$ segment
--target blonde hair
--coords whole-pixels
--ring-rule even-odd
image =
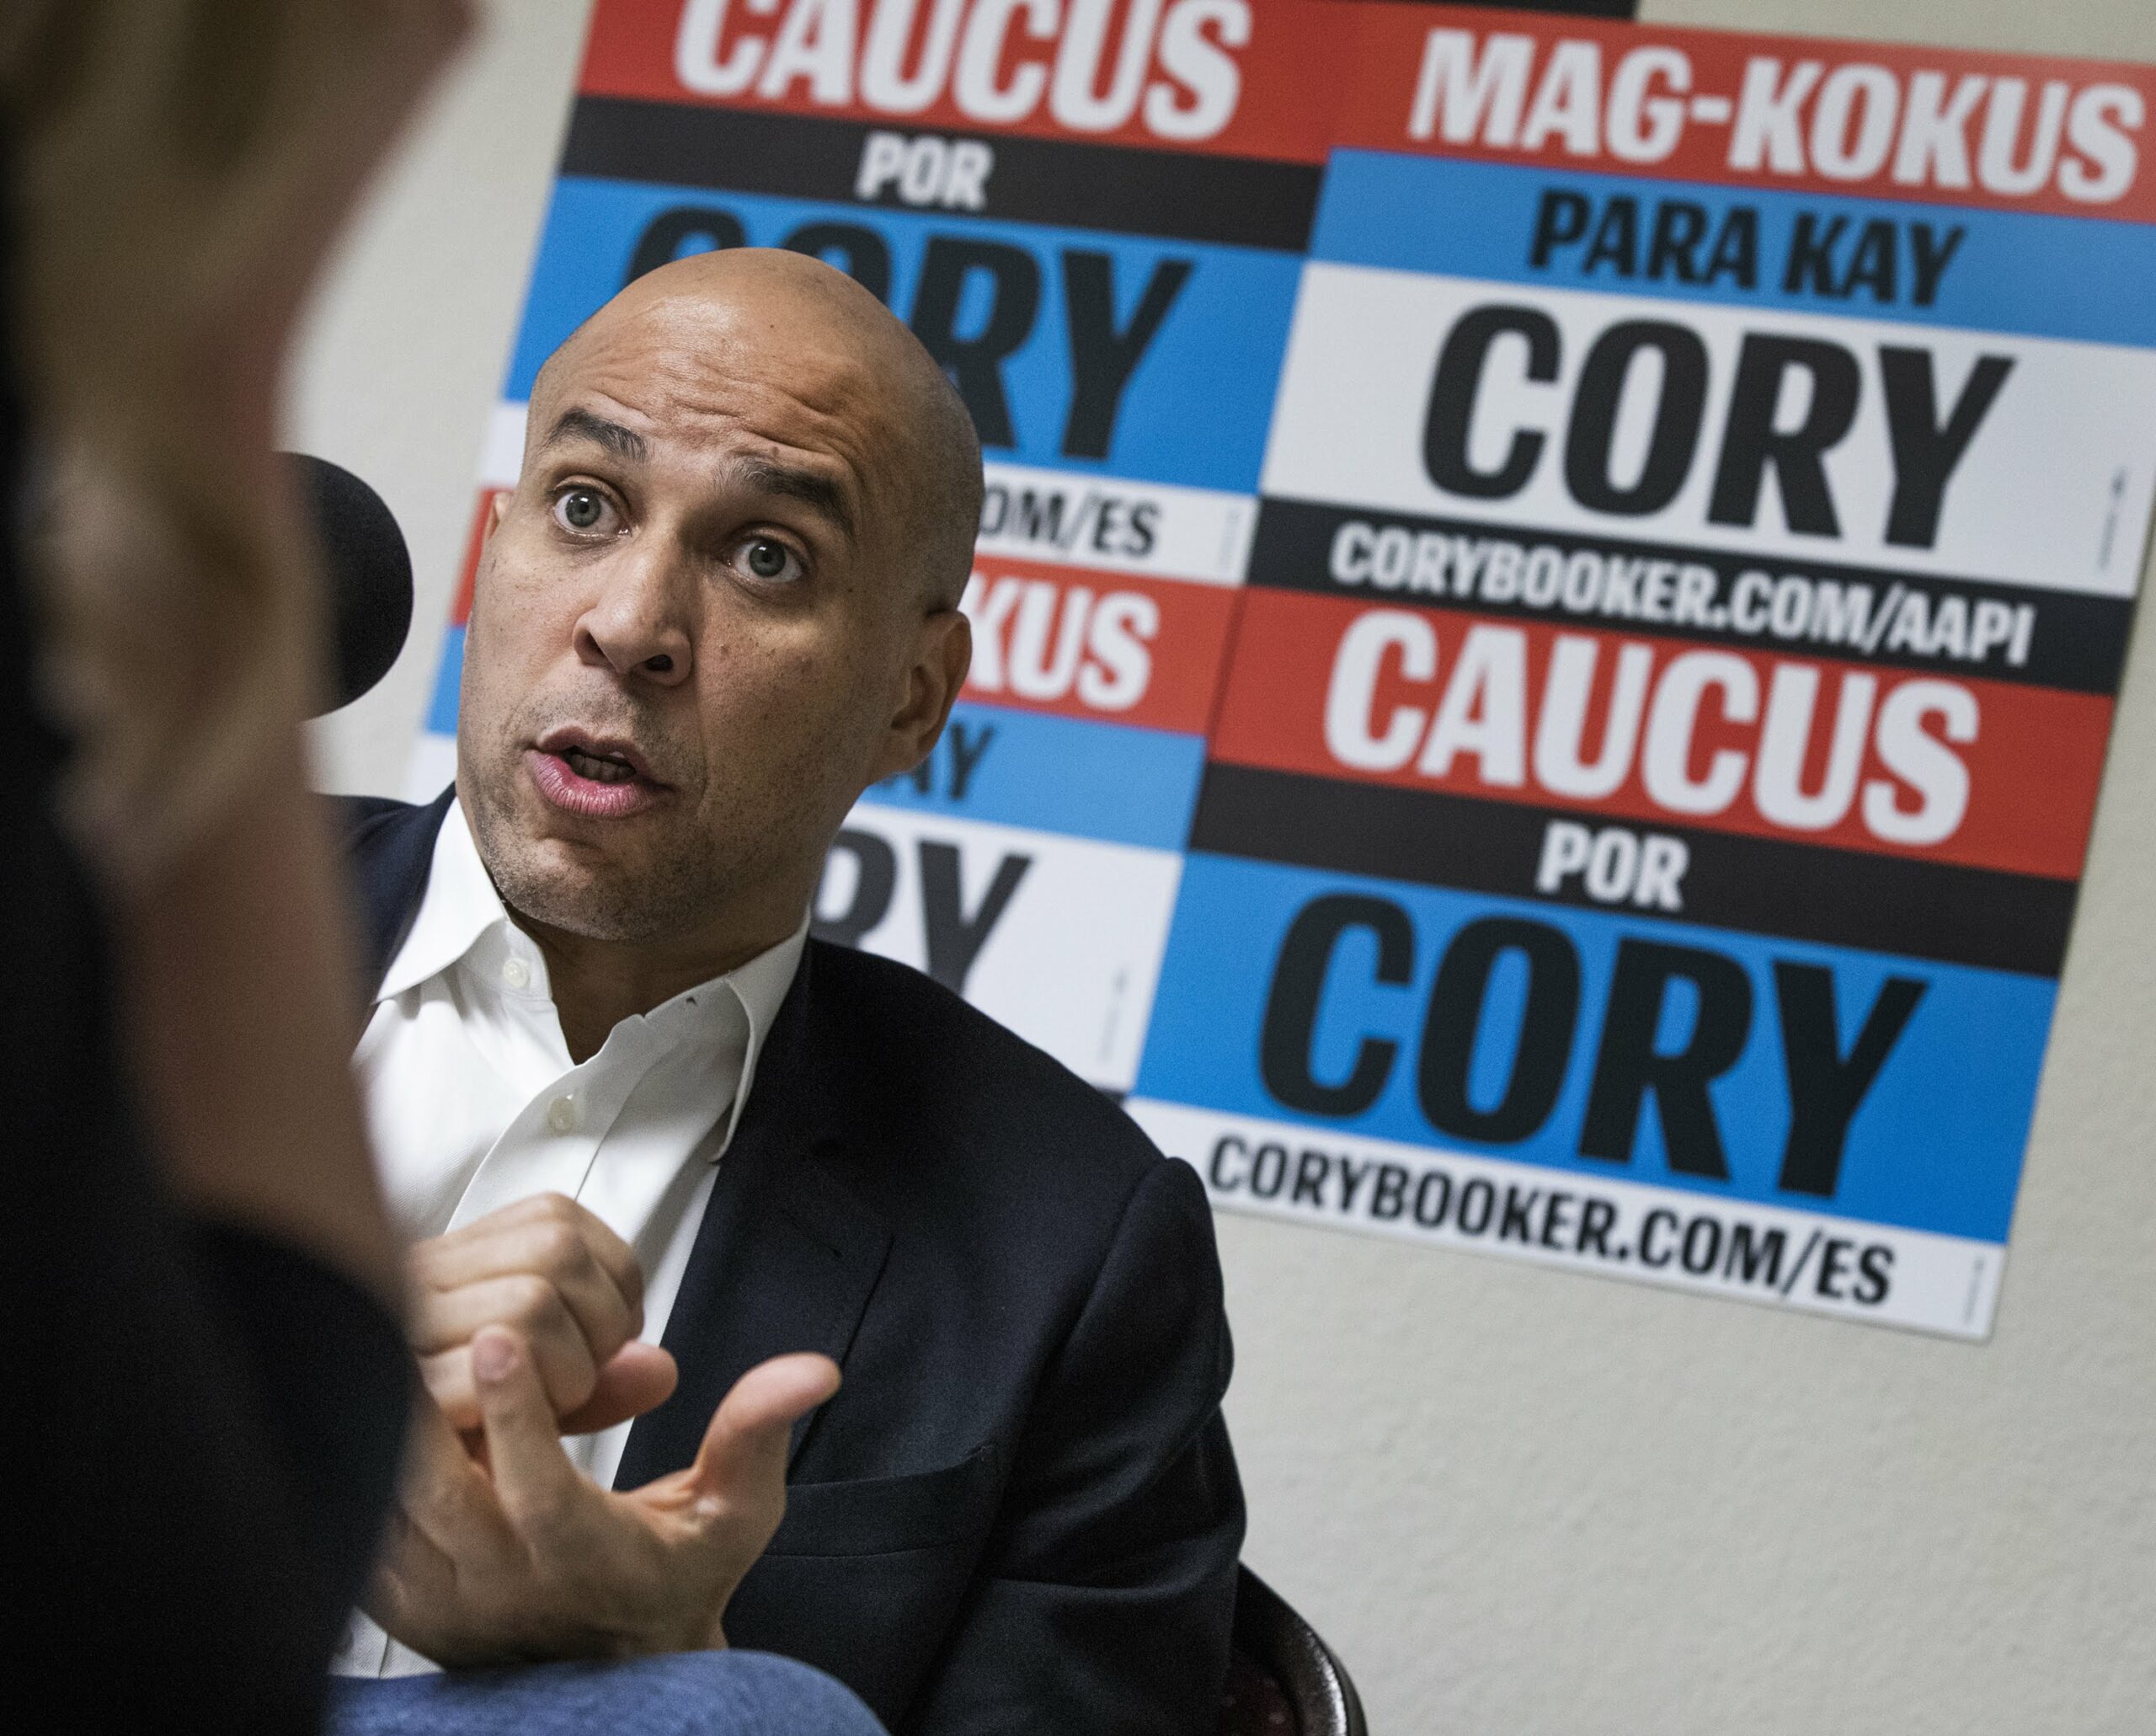
[[[41,617],[38,691],[48,713],[75,738],[77,758],[62,787],[62,818],[93,862],[124,887],[147,882],[212,829],[273,751],[284,751],[318,683],[318,581],[294,505],[282,502],[266,523],[259,502],[246,510],[225,507],[214,489],[191,489],[187,475],[160,474],[153,455],[67,440],[51,457],[34,510],[33,595]]]
[[[98,867],[125,884],[148,878],[205,835],[272,750],[287,756],[317,677],[318,582],[305,523],[270,447],[284,341],[346,186],[369,158],[360,147],[376,123],[346,111],[371,97],[337,49],[361,49],[399,10],[353,0],[13,0],[0,24],[0,104],[10,125],[8,197],[17,242],[11,290],[35,449],[29,522],[42,704],[77,740],[78,759],[62,786],[66,817]]]

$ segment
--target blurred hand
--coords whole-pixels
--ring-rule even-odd
[[[669,1352],[637,1339],[643,1325],[643,1277],[632,1249],[591,1212],[560,1194],[546,1194],[512,1204],[447,1234],[417,1243],[408,1258],[412,1293],[409,1333],[426,1387],[451,1429],[467,1435],[482,1428],[482,1410],[472,1366],[474,1338],[486,1327],[508,1327],[520,1335],[559,1434],[579,1434],[607,1427],[656,1407],[674,1390],[678,1372]]]
[[[561,1447],[553,1405],[525,1338],[504,1327],[485,1327],[470,1347],[488,1467],[466,1451],[441,1413],[425,1404],[402,1493],[366,1608],[388,1633],[445,1667],[723,1648],[723,1610],[741,1579],[767,1545],[784,1512],[787,1448],[792,1424],[836,1391],[840,1371],[828,1358],[804,1354],[774,1358],[744,1374],[718,1407],[693,1466],[625,1494],[600,1490],[575,1471]]]
[[[278,378],[307,295],[366,179],[469,26],[467,0],[14,0],[0,39],[24,230],[24,318],[32,364],[51,413],[175,448],[208,436],[204,469],[230,461],[228,439],[248,461],[268,456],[277,411]]]
[[[0,106],[7,110],[14,337],[49,463],[40,575],[46,590],[45,695],[81,745],[67,794],[78,838],[122,885],[139,884],[204,830],[259,775],[260,757],[305,715],[322,664],[314,553],[299,502],[274,457],[283,371],[307,298],[367,180],[467,27],[466,0],[13,0],[0,10]]]

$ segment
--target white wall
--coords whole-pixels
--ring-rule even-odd
[[[2156,633],[2136,639],[1993,1340],[1977,1348],[1244,1217],[1219,1225],[1241,1359],[1230,1408],[1253,1509],[1248,1557],[1312,1618],[1350,1662],[1380,1733],[1952,1733],[2152,1732],[2156,1717]],[[494,26],[385,192],[322,310],[299,389],[296,439],[376,481],[408,528],[419,574],[419,626],[392,682],[324,729],[324,770],[336,787],[395,791],[430,679],[470,503],[472,462],[515,318],[571,77],[584,0],[497,0]],[[1647,0],[1652,19],[2156,60],[2156,0]]]
[[[590,0],[486,0],[473,43],[383,179],[313,312],[293,383],[286,444],[348,466],[379,490],[404,530],[414,563],[415,605],[412,633],[395,667],[378,687],[316,732],[320,780],[336,791],[401,794],[408,750],[426,709],[472,508],[481,436],[500,387],[564,127]]]

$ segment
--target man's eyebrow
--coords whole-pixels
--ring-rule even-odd
[[[743,456],[730,460],[728,467],[735,480],[751,490],[795,499],[819,511],[836,526],[850,542],[857,539],[852,511],[843,486],[828,474],[788,466],[760,456]]]
[[[641,461],[647,457],[649,446],[643,435],[631,429],[582,409],[572,408],[562,413],[542,444],[542,451],[577,439],[590,441],[624,460]]]

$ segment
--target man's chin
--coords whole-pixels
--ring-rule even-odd
[[[531,855],[505,873],[497,870],[494,876],[503,900],[519,915],[554,930],[595,941],[622,942],[648,938],[647,900],[636,895],[639,882],[635,875],[593,863],[587,849],[543,840]]]
[[[648,910],[659,877],[654,873],[648,825],[639,821],[593,825],[557,813],[525,788],[506,814],[494,813],[473,825],[475,842],[499,895],[515,912],[552,928],[597,941],[642,938],[638,914]]]

